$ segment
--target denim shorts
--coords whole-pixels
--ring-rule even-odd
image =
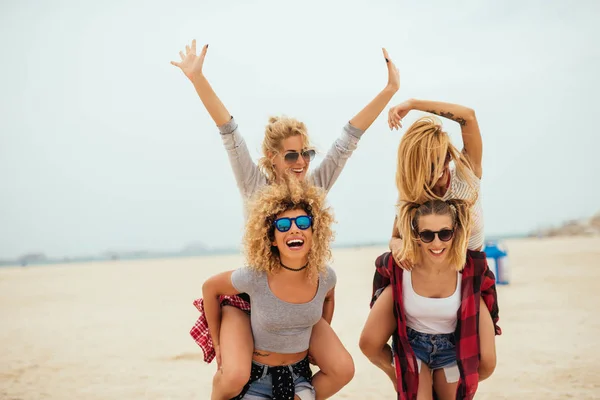
[[[272,389],[273,385],[272,380],[272,375],[268,375],[266,374],[268,366],[253,361],[253,364],[265,367],[263,377],[251,383],[248,390],[242,399],[245,400],[255,400],[272,399]],[[302,400],[315,400],[315,390],[311,383],[305,378],[293,372],[291,364],[290,369],[292,372],[292,376],[294,380],[295,394]]]
[[[455,339],[453,333],[447,334],[430,334],[422,333],[407,327],[408,340],[418,360],[426,364],[432,370],[451,367],[457,365]]]

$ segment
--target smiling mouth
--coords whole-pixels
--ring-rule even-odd
[[[304,168],[292,168],[291,171],[295,173],[299,174],[303,172],[304,172]]]
[[[439,256],[443,254],[444,253],[446,249],[442,249],[436,250],[430,249],[429,251],[435,256]]]
[[[286,242],[287,247],[293,250],[298,250],[302,248],[304,244],[304,240],[297,238],[293,238],[295,239],[290,239],[287,241]]]

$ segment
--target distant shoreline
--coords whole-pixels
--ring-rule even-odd
[[[206,257],[221,255],[231,255],[240,254],[242,248],[216,248],[214,249],[205,249],[197,251],[183,252],[163,252],[141,251],[135,251],[119,253],[114,252],[111,256],[106,255],[56,258],[50,257],[42,259],[29,261],[24,263],[18,259],[10,260],[0,260],[0,267],[20,267],[50,265],[115,261],[148,260],[152,260],[173,258]],[[388,242],[364,242],[362,243],[334,243],[331,248],[335,249],[358,248],[373,247],[383,247],[388,246]],[[530,234],[512,234],[510,235],[491,235],[486,237],[486,241],[496,241],[500,240],[524,238],[530,236]]]

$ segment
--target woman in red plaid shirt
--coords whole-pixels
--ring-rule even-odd
[[[341,135],[333,144],[323,161],[309,173],[309,167],[316,153],[311,146],[306,127],[303,123],[292,118],[271,118],[266,128],[262,147],[263,157],[256,164],[252,159],[235,120],[217,96],[203,73],[203,65],[209,45],[204,46],[198,56],[196,52],[196,40],[180,54],[181,61],[171,63],[181,69],[193,85],[203,104],[218,127],[231,164],[238,187],[245,203],[260,189],[280,180],[283,174],[288,171],[301,180],[306,179],[328,192],[336,181],[362,136],[387,105],[400,86],[398,70],[384,49],[383,54],[387,66],[388,82],[379,94],[344,126]],[[203,303],[200,298],[194,302],[202,314],[190,333],[204,352],[206,363],[216,358],[219,371],[213,381],[213,399],[227,399],[236,395],[244,386],[249,378],[253,346],[249,315],[250,305],[248,296],[244,294],[239,296],[223,296],[221,305],[230,307],[223,307],[220,336],[211,338],[203,311]],[[318,399],[329,398],[349,382],[354,374],[353,360],[325,319],[314,325],[309,351],[313,362],[319,366],[320,372],[312,379]]]
[[[392,291],[393,303],[386,316],[371,313],[367,324],[377,321],[392,337],[394,369],[392,378],[398,394],[398,400],[430,400],[435,392],[437,399],[473,399],[478,386],[481,349],[481,336],[486,334],[479,327],[485,311],[491,315],[490,324],[495,334],[501,334],[498,323],[498,309],[494,276],[487,267],[485,253],[466,249],[471,217],[469,202],[462,200],[441,200],[437,199],[422,203],[404,203],[399,217],[400,231],[405,239],[401,254],[415,266],[412,270],[402,270],[388,251],[377,258],[372,305],[381,302],[377,298],[385,287]]]
[[[460,153],[452,144],[448,135],[442,128],[441,121],[434,117],[421,118],[411,125],[403,137],[398,150],[397,184],[400,204],[407,202],[420,203],[433,199],[451,200],[460,199],[472,204],[470,211],[473,221],[468,242],[468,249],[479,251],[483,246],[483,215],[479,193],[481,174],[482,142],[478,124],[473,110],[456,104],[410,99],[390,109],[388,120],[390,128],[399,129],[402,119],[412,110],[426,111],[456,121],[461,127],[464,148]],[[360,345],[363,352],[376,365],[387,373],[396,384],[396,370],[391,364],[392,352],[387,342],[396,325],[391,312],[394,302],[391,286],[378,293],[378,300],[375,304],[361,336]],[[492,374],[496,363],[494,329],[488,308],[482,306],[479,328],[481,347],[481,362],[479,366],[479,378],[484,379]],[[407,257],[402,256],[403,241],[399,232],[398,218],[396,218],[390,247],[396,263],[403,269],[410,271],[414,266]],[[389,322],[389,330],[381,321]]]

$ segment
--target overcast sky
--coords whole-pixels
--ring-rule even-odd
[[[383,88],[388,78],[380,47],[386,47],[401,72],[401,87],[392,105],[411,97],[461,103],[476,109],[484,141],[482,196],[488,235],[523,232],[600,212],[600,124],[598,116],[600,83],[599,1],[426,1],[318,1],[288,2],[274,1],[59,1],[5,0],[0,4],[0,191],[0,258],[15,257],[25,252],[40,251],[52,256],[95,254],[108,250],[177,250],[190,242],[200,241],[212,246],[239,246],[242,229],[242,203],[216,128],[186,78],[170,63],[192,38],[210,45],[204,72],[236,120],[256,159],[269,115],[285,114],[303,120],[319,150],[325,153],[345,123]],[[385,113],[369,129],[328,197],[339,222],[335,227],[339,243],[386,242],[390,234],[397,191],[394,183],[396,150],[403,131],[388,131]],[[459,125],[447,120],[444,125],[460,148]],[[412,112],[407,123],[420,116]]]

